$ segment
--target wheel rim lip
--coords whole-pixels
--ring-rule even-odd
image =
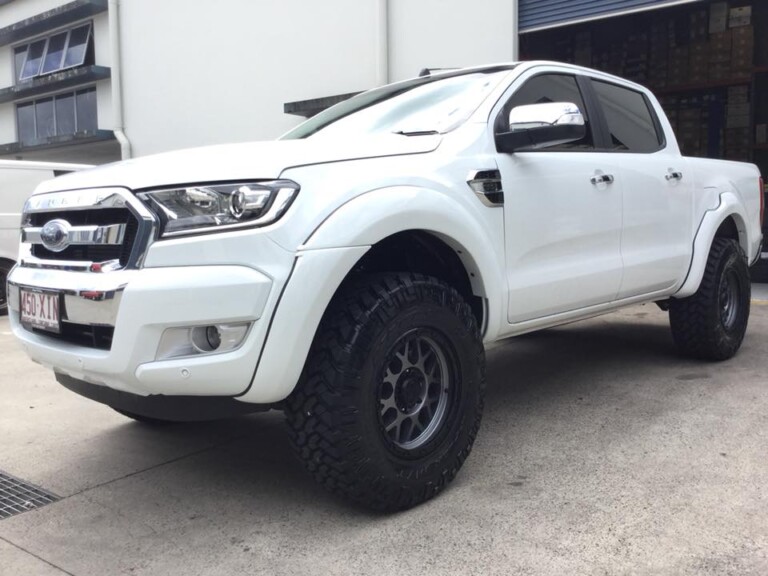
[[[454,380],[451,363],[446,349],[431,336],[419,329],[415,329],[401,336],[391,348],[384,361],[384,368],[378,385],[377,398],[378,417],[381,433],[388,444],[401,451],[412,451],[422,447],[438,436],[446,420],[454,393]],[[439,381],[434,385],[439,387],[437,402],[431,416],[420,432],[414,437],[410,433],[408,438],[403,441],[393,437],[387,429],[391,424],[385,424],[384,416],[393,406],[384,406],[384,391],[386,383],[385,379],[388,367],[395,358],[397,353],[407,341],[415,341],[425,344],[434,355],[439,374]],[[403,414],[407,418],[417,418],[429,403],[429,395],[430,383],[427,379],[425,395],[413,409]],[[414,365],[403,365],[398,374],[401,374]],[[392,392],[386,395],[386,399],[394,398],[396,391],[393,386]]]
[[[739,304],[739,280],[733,271],[730,271],[722,277],[719,288],[719,309],[720,319],[724,328],[729,331],[734,328],[738,316]]]

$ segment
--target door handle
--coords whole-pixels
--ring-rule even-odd
[[[671,168],[665,176],[666,181],[678,180],[682,180],[683,176],[682,172],[671,170]]]
[[[602,174],[600,175],[596,175],[592,177],[590,181],[593,185],[597,185],[603,183],[610,183],[614,182],[614,176],[610,174]]]

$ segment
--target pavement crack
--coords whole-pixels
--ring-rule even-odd
[[[0,535],[0,540],[17,549],[35,558],[40,561],[69,576],[74,576],[76,575],[68,571],[38,555],[28,550],[23,547],[18,545],[4,537]]]

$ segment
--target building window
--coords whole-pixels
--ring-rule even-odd
[[[16,105],[19,142],[26,145],[38,144],[56,136],[62,136],[85,132],[93,132],[97,130],[96,88],[92,87],[74,92],[64,93]]]
[[[92,26],[88,23],[69,30],[58,32],[50,36],[36,40],[24,45],[18,46],[14,49],[14,58],[16,81],[22,81],[70,68],[94,63],[94,54],[91,30]]]

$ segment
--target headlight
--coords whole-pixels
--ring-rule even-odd
[[[193,186],[137,193],[137,196],[149,205],[161,220],[162,226],[161,236],[165,237],[253,226],[262,226],[272,223],[281,217],[290,205],[300,189],[298,184],[289,180],[267,181]]]

